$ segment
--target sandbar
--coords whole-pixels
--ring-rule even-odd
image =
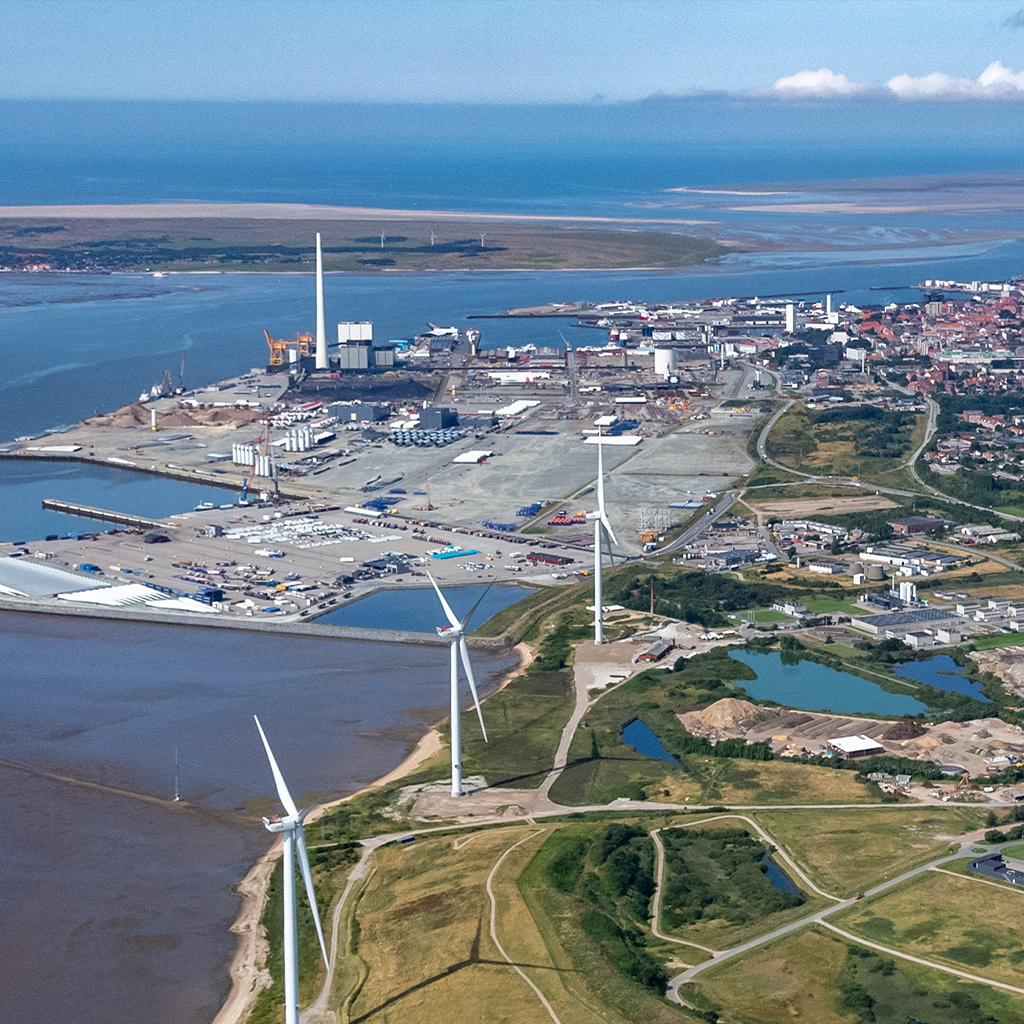
[[[0,218],[123,219],[127,220],[154,219],[333,220],[377,222],[381,220],[425,221],[429,220],[562,223],[627,224],[670,224],[689,225],[707,223],[703,221],[672,218],[632,218],[565,215],[533,215],[452,211],[395,209],[280,203],[231,203],[170,202],[143,204],[21,206],[0,206]]]

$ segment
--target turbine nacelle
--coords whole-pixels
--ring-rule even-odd
[[[309,809],[300,811],[292,798],[258,717],[254,716],[269,762],[280,801],[287,813],[283,816],[262,817],[263,822],[269,833],[283,833],[286,884],[284,897],[285,937],[285,988],[286,1024],[298,1024],[297,972],[298,966],[295,907],[294,866],[296,856],[312,912],[325,965],[330,967],[316,900],[308,854],[302,825]]]
[[[450,704],[452,739],[452,796],[461,796],[461,742],[460,707],[458,695],[458,665],[461,661],[472,696],[485,742],[487,738],[466,639],[466,628],[477,608],[490,589],[490,584],[465,617],[460,621],[443,595],[433,577],[427,573],[450,624],[446,627],[442,626],[436,627],[438,635],[450,642]]]

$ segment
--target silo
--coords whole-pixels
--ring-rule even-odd
[[[656,348],[654,351],[654,364],[655,374],[660,377],[667,379],[677,369],[677,353],[675,349],[671,348]]]

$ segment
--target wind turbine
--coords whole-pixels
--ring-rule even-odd
[[[600,433],[597,441],[598,457],[597,493],[598,501],[598,509],[587,514],[594,523],[594,557],[595,561],[594,612],[594,644],[603,644],[603,584],[602,580],[603,536],[606,532],[612,544],[617,542],[605,510],[603,469],[603,446]]]
[[[455,797],[462,796],[461,737],[461,712],[458,691],[458,661],[460,655],[475,705],[485,743],[487,738],[465,636],[466,626],[491,587],[487,588],[463,620],[459,620],[444,597],[433,577],[428,573],[429,578],[450,623],[449,627],[437,627],[438,634],[450,641],[450,706],[451,728],[451,794]]]
[[[297,853],[325,964],[329,967],[327,954],[313,886],[308,855],[303,830],[303,822],[309,809],[300,813],[294,803],[258,718],[254,716],[271,767],[280,801],[286,812],[286,817],[262,818],[268,832],[283,834],[283,871],[284,875],[283,894],[284,909],[283,918],[283,942],[285,1017],[286,1024],[299,1024],[298,991],[298,953],[295,884],[295,854]]]

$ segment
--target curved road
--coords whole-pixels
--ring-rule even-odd
[[[841,900],[834,906],[816,912],[718,954],[712,959],[683,971],[669,981],[669,999],[684,1006],[678,994],[678,987],[689,982],[705,969],[742,954],[812,924],[820,924],[826,927],[835,928],[826,922],[825,918],[855,904],[858,897]],[[872,896],[904,882],[939,865],[968,856],[975,842],[969,841],[961,844],[957,852],[937,859],[887,880],[865,891],[863,896]],[[910,956],[900,951],[877,946],[894,956],[920,963],[950,973],[965,975],[957,970]],[[873,945],[854,935],[846,936],[862,945]],[[993,985],[998,983],[971,976],[974,980]],[[1023,988],[1014,991],[1024,992]]]

